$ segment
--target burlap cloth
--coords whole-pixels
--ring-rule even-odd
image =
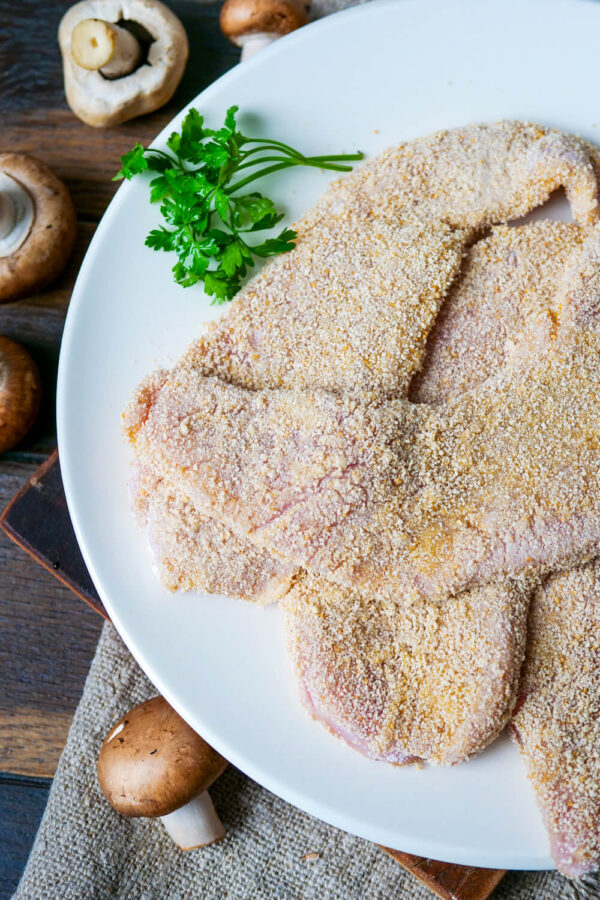
[[[116,898],[154,900],[249,898],[311,898],[343,900],[430,900],[432,894],[375,845],[344,833],[297,810],[230,767],[211,789],[211,796],[228,833],[223,843],[182,854],[167,836],[159,820],[126,820],[111,809],[98,787],[96,772],[97,753],[112,724],[134,705],[157,693],[123,644],[112,625],[105,625],[56,774],[43,819],[24,873],[14,897],[23,900]],[[600,876],[570,882],[555,873],[509,873],[494,893],[494,900],[569,900],[600,897]],[[312,0],[312,16],[316,18],[367,0]]]
[[[48,803],[26,870],[14,897],[26,900],[117,898],[153,900],[247,898],[290,900],[298,898],[331,898],[337,900],[430,900],[432,895],[377,846],[344,833],[297,810],[230,767],[209,791],[228,834],[223,843],[181,854],[167,836],[159,820],[127,820],[112,810],[100,790],[95,776],[98,750],[111,725],[133,705],[157,693],[135,662],[111,625],[105,625],[56,774]],[[555,900],[600,896],[600,878],[572,884],[555,873],[510,873],[493,895],[498,900]],[[306,853],[319,853],[317,860],[304,860]]]

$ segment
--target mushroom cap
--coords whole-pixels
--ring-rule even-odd
[[[153,817],[166,815],[183,806],[196,796],[206,790],[227,766],[227,761],[194,732],[162,697],[156,697],[135,707],[116,724],[102,746],[98,761],[98,777],[100,785],[108,800],[117,811],[129,817]]]
[[[37,366],[27,350],[19,344],[4,336],[0,336],[0,453],[4,453],[19,443],[32,426],[38,413],[41,399],[41,383]]]
[[[58,40],[63,62],[63,72],[66,97],[73,112],[86,124],[96,127],[110,127],[138,116],[154,111],[169,101],[181,80],[187,62],[189,47],[186,32],[178,18],[160,0],[82,0],[65,13],[59,25]],[[143,26],[153,39],[149,47],[146,62],[127,75],[111,80],[104,78],[99,71],[89,71],[77,65],[71,55],[71,33],[77,24],[86,18],[97,18],[115,24],[123,20],[136,22]]]
[[[224,34],[237,44],[241,38],[254,34],[263,33],[281,36],[285,35],[307,23],[308,17],[305,4],[296,0],[226,0],[221,10],[220,17],[220,25]]]
[[[72,201],[65,185],[43,162],[27,154],[6,152],[0,154],[0,170],[15,180],[30,196],[34,205],[34,216],[32,226],[24,242],[10,256],[0,257],[0,302],[7,302],[44,287],[59,275],[69,259],[76,235],[76,216]]]

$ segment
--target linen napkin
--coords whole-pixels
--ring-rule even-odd
[[[210,794],[227,832],[225,840],[209,847],[181,854],[157,820],[123,818],[110,807],[97,784],[96,765],[99,749],[111,726],[131,707],[158,693],[123,644],[113,626],[105,624],[55,776],[42,822],[14,900],[93,900],[112,897],[120,900],[249,899],[263,900],[330,900],[430,900],[432,894],[377,846],[333,828],[287,804],[230,766],[211,788]],[[573,883],[553,872],[507,874],[493,895],[494,900],[586,900],[600,897],[600,876],[590,876]],[[317,18],[369,0],[312,0],[310,17]]]

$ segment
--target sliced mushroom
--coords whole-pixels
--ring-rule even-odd
[[[220,12],[220,23],[223,33],[236,45],[242,48],[241,59],[245,60],[277,39],[308,23],[308,3],[304,0],[226,0]]]
[[[20,153],[1,153],[0,158],[0,303],[12,300],[43,287],[59,275],[71,254],[76,234],[76,214],[67,188],[47,166],[36,158]]]
[[[58,38],[62,57],[66,98],[73,112],[86,124],[97,127],[109,127],[155,110],[166,103],[173,95],[183,75],[189,52],[187,36],[179,19],[159,0],[82,0],[65,13],[59,27]]]
[[[101,788],[114,809],[127,817],[160,817],[169,835],[182,850],[189,850],[221,840],[226,834],[206,791],[227,766],[227,761],[194,732],[162,697],[156,697],[135,707],[115,725],[102,746],[98,761],[98,777]]]
[[[4,453],[19,443],[33,425],[39,410],[41,398],[41,388],[39,372],[35,363],[28,352],[19,344],[4,336],[0,336],[0,453]]]

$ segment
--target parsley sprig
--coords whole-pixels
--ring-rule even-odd
[[[150,182],[150,203],[160,203],[160,211],[169,228],[163,226],[150,232],[144,243],[155,250],[174,251],[179,258],[172,270],[176,282],[186,287],[203,282],[205,292],[213,297],[213,302],[222,303],[232,299],[240,288],[242,280],[258,258],[266,258],[294,249],[297,233],[288,227],[259,243],[250,243],[255,232],[273,228],[283,219],[271,200],[256,192],[240,192],[258,178],[295,166],[306,166],[342,172],[351,171],[349,163],[362,159],[363,153],[307,157],[281,141],[244,136],[236,124],[237,105],[227,110],[223,126],[217,130],[205,128],[203,116],[195,109],[190,110],[183,121],[180,133],[173,132],[167,142],[169,152],[137,145],[121,158],[122,167],[115,179],[128,179],[147,171],[158,173]]]

